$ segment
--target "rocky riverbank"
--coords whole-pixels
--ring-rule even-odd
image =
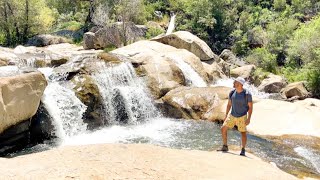
[[[166,122],[172,123],[164,118],[187,119],[213,121],[221,121],[224,115],[230,87],[215,85],[220,80],[233,80],[227,78],[241,76],[258,88],[254,87],[256,91],[268,93],[274,99],[264,99],[254,95],[254,111],[251,123],[248,127],[250,134],[255,134],[259,142],[254,145],[257,154],[261,141],[268,140],[257,137],[279,137],[283,135],[296,135],[320,137],[320,110],[320,100],[310,98],[310,94],[306,89],[303,82],[288,84],[285,78],[272,74],[258,74],[255,66],[246,64],[237,58],[228,50],[223,51],[220,56],[214,54],[211,50],[202,40],[188,32],[177,32],[167,36],[161,36],[150,41],[144,40],[114,50],[108,53],[97,50],[86,50],[82,47],[66,43],[40,47],[27,47],[19,46],[14,49],[0,48],[0,81],[0,155],[17,150],[29,145],[33,145],[45,139],[56,140],[60,142],[78,135],[94,133],[107,128],[116,126],[119,131],[115,130],[116,136],[123,133],[129,137],[133,132],[130,128],[141,126],[140,133],[148,130],[149,134],[162,133],[156,129],[142,127],[145,122],[158,121],[160,126]],[[289,159],[299,159],[289,165],[299,164],[304,167],[291,174],[299,175],[300,171],[318,175],[319,160],[309,159],[314,154],[318,154],[318,147],[309,149],[310,145],[294,143],[289,145],[290,152]],[[194,138],[202,140],[214,129],[214,134],[210,134],[210,138],[221,139],[219,127],[195,131],[198,125],[194,123],[188,128],[183,130],[195,134]],[[44,152],[44,157],[46,153],[55,153],[59,152],[69,154],[68,150],[79,153],[80,158],[82,151],[77,147],[64,147],[52,151]],[[130,143],[144,142],[152,144],[152,138],[141,135]],[[161,149],[146,145],[156,157],[164,155]],[[210,159],[214,162],[209,168],[219,167],[220,161],[216,153],[209,153],[218,159]],[[271,158],[280,158],[277,163],[285,160],[286,151],[282,149],[277,150],[281,154]],[[162,171],[169,173],[169,178],[174,179],[184,171],[178,170],[176,175],[169,169]],[[74,159],[58,162],[63,157],[52,160],[52,165],[70,163]],[[100,146],[83,146],[87,149],[101,150],[104,145]],[[130,149],[131,145],[125,146],[113,145],[111,149],[118,148]],[[219,174],[212,174],[208,173],[208,177],[216,177],[220,178]],[[161,178],[164,174],[151,174],[156,178]],[[263,150],[269,153],[274,150],[269,147]],[[205,177],[192,171],[195,175],[189,177]],[[166,139],[161,142],[165,144],[172,139]],[[262,164],[260,176],[265,172]],[[127,142],[125,138],[121,139],[117,142]],[[228,156],[222,155],[229,164]],[[53,173],[68,173],[61,169],[56,169],[62,172]],[[14,163],[18,157],[8,161]],[[172,127],[164,125],[164,130]],[[291,173],[289,168],[281,168],[287,171]],[[249,173],[245,176],[254,179]],[[193,165],[185,169],[196,168]],[[188,136],[178,139],[183,141]],[[120,128],[128,128],[127,132]],[[132,145],[142,151],[139,146]],[[173,159],[171,163],[180,159]],[[77,166],[73,169],[82,169]],[[123,156],[118,154],[118,159]],[[29,157],[38,156],[33,154]],[[181,161],[181,163],[192,163]],[[274,142],[270,141],[269,146]],[[102,153],[101,157],[106,158]]]
[[[129,145],[117,144],[104,144],[102,145],[78,146],[72,146],[62,147],[39,153],[16,157],[11,159],[0,159],[0,178],[3,179],[105,179],[240,179],[251,180],[260,179],[296,179],[295,177],[280,170],[271,164],[263,161],[251,154],[246,157],[239,156],[238,152],[222,153],[213,151],[213,152],[170,149],[151,145],[133,144]]]

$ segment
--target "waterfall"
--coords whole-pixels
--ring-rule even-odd
[[[49,77],[52,73],[52,68],[39,68],[38,70],[42,72],[46,77],[49,82],[44,92],[43,96],[41,100],[48,111],[50,115],[53,119],[53,123],[56,130],[55,135],[62,140],[68,137],[83,133],[86,131],[87,127],[85,123],[83,122],[82,117],[83,113],[85,112],[87,107],[77,98],[73,90],[60,84],[65,82],[59,82],[55,80],[49,81]]]
[[[36,68],[36,58],[28,58],[24,59],[19,59],[18,66],[21,68],[29,67],[32,68]]]
[[[167,35],[171,34],[174,30],[175,28],[175,22],[176,14],[173,13],[171,17],[170,21],[166,34]]]
[[[102,67],[94,76],[98,86],[101,95],[104,101],[105,105],[106,114],[109,124],[116,124],[120,122],[123,123],[134,124],[141,120],[159,116],[159,115],[153,103],[146,90],[146,88],[142,80],[136,76],[134,69],[130,63],[124,63],[113,65],[106,66],[104,63],[101,63],[100,67]]]
[[[264,92],[260,92],[258,89],[258,88],[251,84],[247,83],[245,83],[244,88],[248,90],[252,95],[262,99],[268,99],[270,95],[270,94]],[[216,83],[212,85],[213,87],[220,86],[228,87],[233,88],[233,85],[234,79],[230,78],[231,79],[219,79],[219,80],[215,82]]]
[[[170,56],[169,58],[177,65],[184,75],[186,80],[186,82],[188,86],[203,87],[207,87],[207,84],[199,74],[187,63],[183,61],[184,60],[177,56]]]

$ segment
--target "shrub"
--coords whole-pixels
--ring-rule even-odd
[[[146,34],[146,38],[149,39],[150,39],[164,33],[164,30],[159,28],[153,27],[149,27],[147,32]]]
[[[319,70],[317,70],[313,69],[309,71],[307,78],[307,86],[310,91],[311,91],[314,96],[320,98],[320,74]]]
[[[113,50],[117,49],[117,47],[113,45],[108,45],[108,46],[104,48],[104,52],[109,52]]]
[[[249,53],[249,55],[244,59],[248,62],[257,66],[258,67],[262,68],[263,70],[275,73],[277,73],[277,65],[276,56],[273,54],[272,54],[264,48],[257,48],[253,50]]]

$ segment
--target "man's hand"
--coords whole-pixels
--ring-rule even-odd
[[[245,122],[246,125],[249,125],[250,123],[250,118],[248,118]]]

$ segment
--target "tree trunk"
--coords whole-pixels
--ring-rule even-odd
[[[8,13],[7,6],[7,2],[5,2],[4,4],[3,2],[4,14],[4,19],[6,23],[4,26],[5,31],[6,35],[5,33],[6,39],[6,44],[7,46],[11,44],[11,34],[10,30],[8,26],[9,26]]]
[[[25,0],[25,19],[26,17],[25,21],[24,28],[21,40],[22,42],[26,42],[28,36],[29,26],[29,0]]]
[[[88,14],[86,18],[85,25],[85,31],[89,31],[89,27],[93,24],[92,22],[92,18],[94,14],[95,8],[95,0],[89,0],[90,6],[89,5],[89,10]]]
[[[11,40],[11,45],[13,45],[17,43],[17,39],[19,42],[19,40],[21,36],[18,25],[16,21],[15,20],[13,24],[16,32],[15,36],[18,38],[14,41],[16,42],[13,42],[13,38],[11,39],[12,41]],[[12,8],[10,4],[7,2],[8,9],[9,9],[12,16],[14,16],[14,13]]]

